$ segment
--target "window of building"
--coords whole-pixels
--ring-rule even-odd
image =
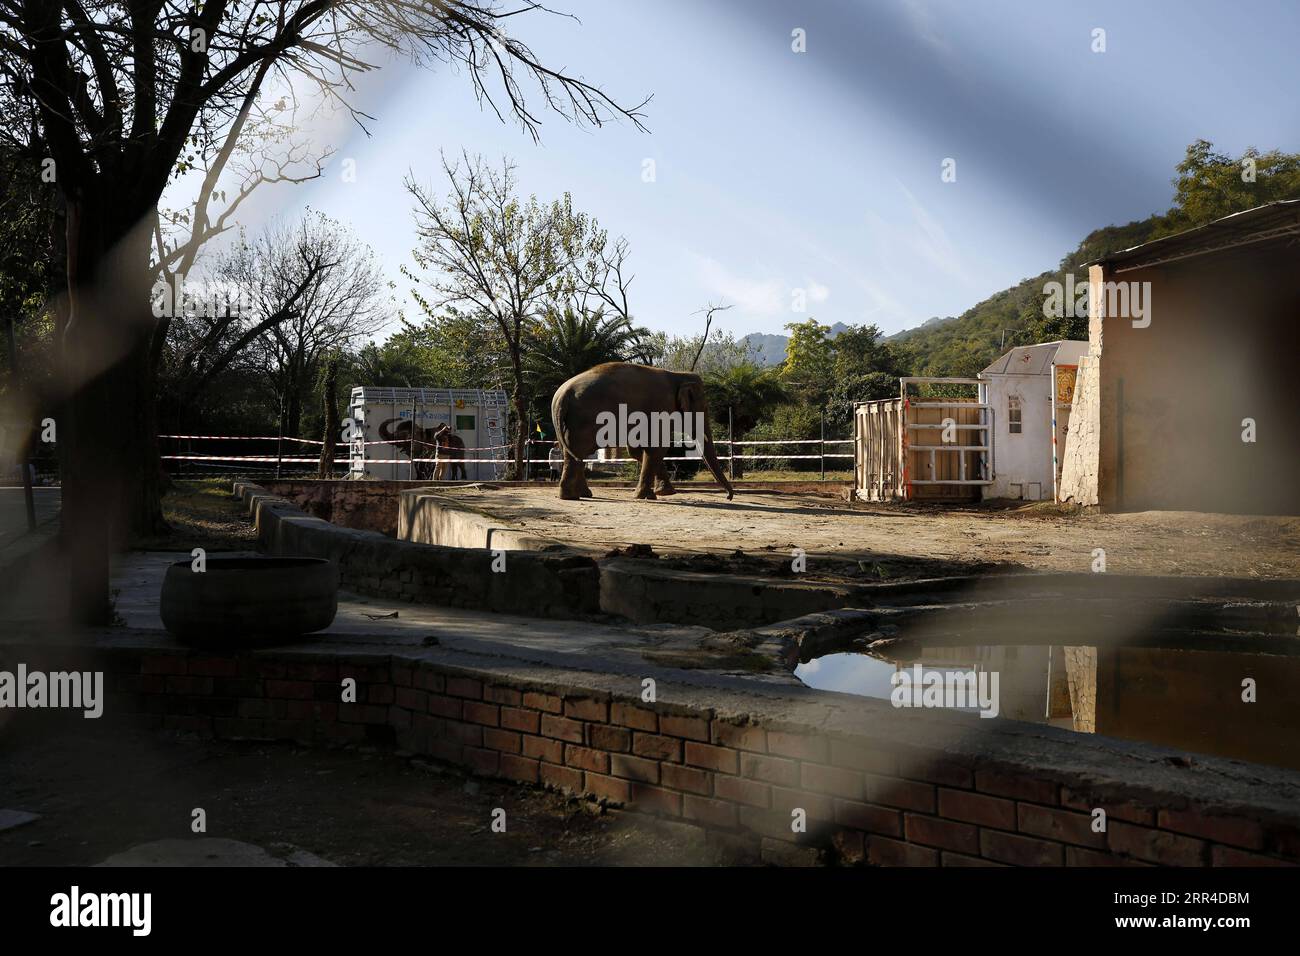
[[[1021,400],[1019,396],[1008,396],[1008,412],[1009,434],[1022,434],[1022,417]]]
[[[474,415],[455,415],[455,430],[459,432],[462,431],[473,431],[475,428],[475,422],[476,420]]]

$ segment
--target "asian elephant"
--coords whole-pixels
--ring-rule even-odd
[[[680,425],[689,419],[685,434],[702,441],[701,457],[730,500],[735,492],[718,462],[708,424],[708,410],[700,375],[635,364],[615,362],[598,365],[570,379],[558,388],[552,400],[552,415],[563,460],[560,484],[561,499],[570,500],[593,496],[586,480],[584,460],[599,448],[625,444],[641,463],[636,498],[651,499],[674,492],[662,459],[673,451],[670,432],[681,436]],[[607,439],[610,420],[631,424],[615,442]],[[637,432],[638,421],[648,426]]]
[[[429,479],[429,474],[436,469],[428,462],[435,457],[437,442],[437,428],[424,428],[416,423],[415,427],[414,457],[412,476],[419,479]],[[412,447],[411,439],[412,423],[408,420],[389,419],[380,423],[378,431],[382,441],[392,443],[401,454],[411,457]]]

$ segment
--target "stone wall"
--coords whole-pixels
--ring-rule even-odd
[[[157,646],[149,636],[117,633],[97,651],[95,665],[107,671],[107,718],[124,717],[147,727],[225,738],[278,739],[328,745],[363,743],[391,746],[468,768],[478,774],[547,787],[691,825],[730,860],[798,864],[821,862],[909,866],[1284,865],[1300,861],[1300,774],[1206,758],[1179,765],[1165,751],[1009,722],[990,732],[976,717],[892,709],[887,703],[820,693],[809,707],[746,692],[711,691],[706,701],[662,687],[658,704],[641,701],[638,680],[541,668],[522,674],[456,664],[451,653],[406,649],[392,654],[348,654],[285,648],[223,656]],[[0,657],[34,660],[72,653],[43,646],[0,648]],[[357,680],[357,703],[340,704],[340,680]],[[1094,809],[1106,810],[1106,832],[1093,832]],[[791,826],[798,810],[807,820],[803,832]]]
[[[396,537],[398,526],[398,501],[403,490],[421,486],[419,482],[402,481],[328,480],[287,480],[262,482],[262,487],[271,494],[286,498],[310,515],[343,527],[384,533]]]
[[[1100,441],[1100,355],[1091,352],[1079,358],[1074,400],[1064,449],[1058,501],[1090,506],[1098,505]]]
[[[255,522],[260,545],[267,553],[328,558],[339,566],[341,584],[352,591],[394,599],[540,617],[579,618],[599,613],[599,575],[595,562],[589,557],[566,552],[541,554],[530,552],[511,552],[504,574],[492,571],[494,554],[486,549],[459,549],[404,542],[373,531],[344,528],[306,514],[293,504],[249,482],[236,482],[235,494],[247,503]]]

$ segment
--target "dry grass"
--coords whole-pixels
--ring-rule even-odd
[[[188,550],[197,546],[209,550],[252,550],[256,545],[255,530],[245,511],[244,505],[233,496],[229,479],[175,480],[162,501],[164,518],[170,526],[170,533],[133,541],[133,547],[140,550]]]

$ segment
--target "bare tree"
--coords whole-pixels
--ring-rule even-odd
[[[352,349],[381,326],[391,313],[383,293],[387,285],[373,253],[336,222],[314,211],[292,226],[281,223],[270,225],[255,241],[240,243],[217,269],[222,283],[252,304],[252,323],[261,328],[243,361],[259,370],[267,378],[281,410],[281,427],[284,435],[299,436],[304,398],[317,377],[319,359],[324,353]],[[281,320],[268,324],[260,317],[283,316]]]
[[[162,527],[156,440],[156,375],[167,328],[149,310],[154,248],[165,265],[176,251],[159,240],[158,203],[172,177],[187,171],[196,152],[210,159],[191,238],[220,227],[206,212],[222,171],[246,133],[249,118],[270,80],[292,88],[295,81],[368,121],[350,102],[353,78],[374,66],[365,59],[367,49],[386,49],[422,63],[464,67],[481,102],[536,136],[541,119],[527,104],[524,89],[530,83],[550,110],[595,126],[620,115],[640,125],[640,107],[623,108],[595,86],[543,64],[523,42],[500,29],[504,21],[546,8],[530,0],[505,8],[490,0],[139,0],[0,0],[0,139],[53,176],[66,209],[68,298],[57,314],[65,350],[63,376],[67,411],[59,425],[64,463],[64,527],[76,539],[71,562],[74,617],[101,624],[110,618],[107,555],[115,540]]]
[[[590,219],[572,210],[569,195],[545,205],[533,197],[525,201],[516,197],[514,167],[505,160],[499,169],[488,166],[481,157],[464,156],[460,162],[442,161],[451,190],[441,202],[408,177],[405,186],[414,199],[419,248],[413,254],[418,268],[425,272],[429,298],[415,289],[415,296],[430,317],[445,309],[479,318],[496,326],[506,347],[513,376],[512,401],[515,411],[514,474],[523,476],[528,404],[523,354],[527,325],[539,316],[548,302],[563,294],[589,238]]]

